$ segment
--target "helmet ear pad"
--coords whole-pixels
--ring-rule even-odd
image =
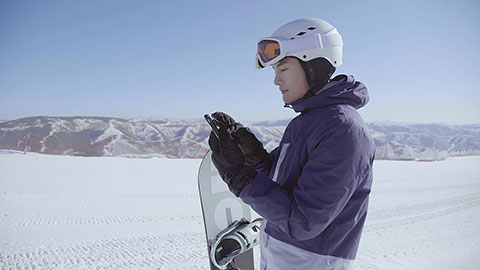
[[[332,75],[336,69],[326,58],[320,57],[321,58],[316,58],[306,62],[299,60],[305,73],[307,81],[311,89],[308,93],[313,92],[310,94],[315,94],[323,88],[328,82]]]

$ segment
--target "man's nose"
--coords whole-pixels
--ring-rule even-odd
[[[275,74],[274,80],[274,84],[279,86],[280,85],[280,81],[281,81],[278,75],[279,74]]]

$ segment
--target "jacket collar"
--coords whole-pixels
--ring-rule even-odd
[[[305,112],[312,109],[326,107],[333,105],[346,104],[358,109],[364,106],[368,103],[369,99],[368,91],[365,85],[355,80],[353,76],[339,75],[334,78],[321,90],[314,96],[306,98],[302,98],[290,104],[286,104],[285,107],[289,107],[298,112]]]

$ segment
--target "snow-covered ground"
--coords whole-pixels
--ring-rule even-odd
[[[200,160],[97,158],[54,156],[3,151],[0,154],[0,269],[208,269],[205,238],[197,189],[196,175]],[[480,269],[480,156],[452,158],[438,162],[376,161],[373,189],[369,213],[358,256],[357,263],[360,269],[436,269]]]

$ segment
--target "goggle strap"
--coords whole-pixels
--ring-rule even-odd
[[[318,48],[332,47],[339,46],[343,46],[343,41],[340,35],[333,29],[327,33],[323,34],[317,34],[301,38],[287,40],[283,40],[279,41],[282,53],[288,53],[313,49]]]
[[[321,35],[322,48],[324,47],[328,47],[343,46],[343,40],[341,36],[336,30],[335,28],[330,31],[326,33]]]

